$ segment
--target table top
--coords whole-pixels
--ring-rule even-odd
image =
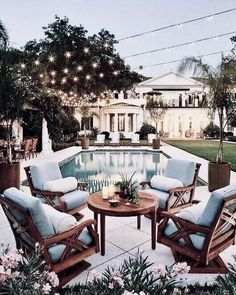
[[[104,200],[102,197],[102,192],[100,191],[98,192],[92,193],[87,199],[87,203],[89,208],[96,213],[100,214],[104,214],[110,216],[134,216],[146,214],[148,213],[154,208],[156,209],[158,204],[158,200],[153,196],[152,195],[145,192],[140,191],[139,194],[140,198],[140,202],[137,204],[131,203],[130,202],[128,206],[127,203],[125,199],[119,198],[120,203],[119,201],[118,205],[114,206],[110,205],[108,198]]]

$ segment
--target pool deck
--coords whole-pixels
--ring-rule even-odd
[[[158,243],[157,244],[156,250],[151,250],[150,233],[151,227],[150,220],[142,217],[142,225],[140,230],[136,230],[136,217],[127,217],[123,218],[113,217],[106,217],[106,253],[103,257],[99,253],[89,257],[87,261],[91,263],[91,267],[73,280],[71,284],[79,282],[84,283],[90,276],[90,272],[93,268],[102,273],[107,266],[119,266],[124,259],[136,254],[135,253],[144,251],[144,255],[149,256],[149,261],[154,263],[154,265],[172,265],[174,261],[172,254],[169,248]],[[81,147],[72,147],[47,155],[41,154],[36,158],[26,161],[21,161],[21,182],[26,179],[25,173],[23,168],[34,163],[53,159],[59,162],[62,162],[81,151]],[[207,182],[208,161],[164,143],[161,147],[161,151],[173,158],[192,160],[202,164],[199,175],[203,180]],[[13,236],[10,228],[2,209],[0,209],[0,241],[15,245]],[[183,282],[190,283],[197,282],[204,284],[206,282],[210,284],[214,281],[216,275],[206,274],[190,274],[183,276]],[[208,199],[210,195],[206,186],[196,188],[195,198],[202,200]],[[222,253],[221,256],[225,262],[232,262],[231,254],[236,253],[236,246],[231,246]],[[148,147],[117,147],[121,150],[146,150],[153,151],[153,149]],[[115,150],[111,147],[90,147],[89,151],[99,150],[103,149],[110,150]],[[83,210],[84,216],[93,218],[93,213],[87,208]],[[231,171],[231,184],[236,184],[236,173]],[[29,188],[22,185],[22,190],[29,192]]]

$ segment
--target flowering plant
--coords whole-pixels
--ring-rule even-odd
[[[40,248],[36,244],[36,249],[34,253],[30,255],[28,255],[21,250],[11,249],[3,244],[0,244],[0,294],[27,294],[31,295],[48,294],[56,294],[56,288],[59,284],[58,278],[55,272],[48,271],[47,267],[41,257],[41,252]]]
[[[188,289],[183,287],[182,290],[176,287],[176,285],[181,282],[178,279],[178,274],[187,274],[190,268],[186,263],[178,263],[170,267],[158,266],[153,268],[153,263],[148,262],[148,257],[143,257],[142,254],[138,254],[134,257],[129,257],[129,259],[125,260],[118,269],[108,267],[103,274],[100,273],[94,270],[91,272],[92,278],[86,285],[78,285],[73,287],[64,294],[77,294],[90,295],[94,294],[113,295],[134,295],[171,294],[187,294]]]

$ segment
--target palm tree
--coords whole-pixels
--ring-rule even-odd
[[[230,55],[221,57],[221,62],[215,69],[201,60],[194,57],[189,57],[185,59],[179,67],[179,71],[182,72],[185,70],[193,70],[193,75],[198,75],[202,77],[205,85],[209,88],[209,92],[208,97],[206,101],[206,105],[209,109],[209,113],[213,116],[218,114],[220,132],[219,139],[219,144],[217,153],[216,158],[216,163],[223,163],[224,159],[223,150],[223,144],[224,130],[227,124],[231,124],[233,126],[232,122],[235,120],[236,112],[235,114],[236,108],[235,90],[236,82],[236,58],[234,52]]]

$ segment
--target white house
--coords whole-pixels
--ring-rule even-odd
[[[202,106],[204,100],[206,96],[207,89],[204,88],[204,84],[195,79],[184,77],[175,73],[171,72],[164,75],[146,80],[134,86],[134,90],[126,92],[114,92],[111,98],[102,100],[92,107],[92,112],[98,115],[93,115],[90,123],[90,127],[97,127],[101,133],[102,131],[115,132],[122,132],[128,139],[133,132],[139,131],[144,122],[149,123],[155,126],[155,124],[150,117],[148,110],[145,109],[148,98],[152,97],[157,99],[161,97],[164,103],[169,107],[159,122],[158,130],[163,132],[168,137],[173,138],[198,137],[203,129],[208,125],[209,119],[207,115],[207,109]],[[76,117],[80,119],[78,112],[76,112]]]

